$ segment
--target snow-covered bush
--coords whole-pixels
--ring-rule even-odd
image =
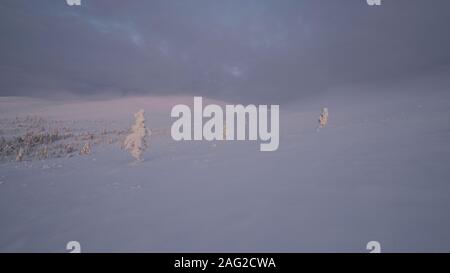
[[[145,123],[144,110],[140,109],[138,112],[134,114],[135,119],[135,123],[132,127],[131,132],[126,138],[123,144],[123,149],[130,152],[133,157],[138,161],[142,161],[142,154],[148,147],[146,139],[148,137],[151,135],[151,131],[145,127]]]
[[[47,159],[49,156],[48,150],[48,146],[47,145],[43,145],[45,146],[38,152],[38,158],[41,159]]]
[[[24,150],[21,146],[19,149],[16,157],[16,161],[22,161],[25,151]]]
[[[66,157],[69,157],[73,155],[71,154],[75,152],[75,150],[74,145],[72,143],[68,143],[64,145],[64,151],[63,151]]]
[[[327,125],[328,121],[329,114],[328,112],[328,108],[323,108],[318,121],[319,121],[319,124],[320,128],[324,128]]]
[[[41,118],[37,116],[27,116],[23,117],[5,118],[0,117],[0,163],[6,162],[42,160],[57,158],[71,157],[79,154],[82,155],[92,154],[95,146],[105,144],[114,144],[118,143],[122,144],[129,131],[123,128],[113,128],[118,125],[112,124],[112,128],[102,121],[83,121],[78,123],[71,120],[67,121],[51,120]],[[89,128],[88,132],[85,128]]]
[[[91,152],[91,147],[90,142],[86,142],[88,143],[85,143],[81,149],[79,154],[82,155],[89,155]]]

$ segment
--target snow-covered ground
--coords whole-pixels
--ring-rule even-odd
[[[39,116],[49,125],[73,127],[79,132],[84,130],[98,133],[104,129],[111,133],[129,129],[133,122],[133,113],[142,108],[146,111],[146,125],[157,132],[150,140],[150,149],[144,153],[145,161],[139,164],[128,164],[133,160],[129,154],[120,149],[120,136],[113,142],[103,141],[92,147],[92,154],[87,156],[53,157],[42,160],[26,160],[19,162],[7,159],[0,162],[0,251],[66,252],[66,242],[79,241],[84,252],[144,251],[148,252],[203,251],[301,252],[308,251],[343,252],[347,251],[366,252],[367,241],[379,241],[383,251],[450,251],[450,88],[438,86],[430,87],[417,84],[375,88],[362,93],[357,87],[331,90],[306,100],[280,106],[280,146],[277,152],[260,152],[258,142],[174,142],[170,135],[170,108],[177,103],[192,103],[192,97],[147,97],[94,101],[49,101],[27,98],[0,98],[0,113],[2,121],[2,136],[23,132],[8,128],[17,117]],[[330,114],[329,126],[317,132],[317,120],[322,107],[328,107]]]

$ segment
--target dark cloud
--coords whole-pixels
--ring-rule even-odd
[[[157,94],[197,94],[230,100],[239,99],[282,101],[299,98],[335,85],[365,82],[382,82],[410,75],[419,75],[450,64],[450,36],[448,30],[450,23],[450,0],[383,0],[382,7],[369,7],[364,0],[333,1],[329,0],[222,0],[97,1],[82,0],[82,7],[67,6],[64,0],[55,1],[7,0],[0,3],[0,30],[2,38],[0,45],[0,95],[54,96],[63,93],[84,95]]]

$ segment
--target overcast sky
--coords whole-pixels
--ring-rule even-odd
[[[364,0],[174,0],[146,1],[82,0],[82,7],[69,6],[62,0],[1,0],[0,5],[0,95],[49,96],[68,93],[85,96],[91,95],[168,94],[200,95],[229,100],[253,100],[278,102],[296,99],[324,90],[332,86],[360,83],[377,83],[403,77],[412,77],[450,66],[450,0],[383,0],[382,7],[369,7]]]

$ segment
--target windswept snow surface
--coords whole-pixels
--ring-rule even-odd
[[[450,90],[446,87],[420,88],[412,91],[409,86],[395,86],[393,93],[386,87],[363,92],[357,87],[332,90],[307,100],[280,106],[280,146],[277,152],[259,152],[259,142],[212,142],[202,141],[174,142],[170,135],[170,108],[177,103],[192,103],[193,97],[145,98],[132,98],[103,101],[52,102],[26,98],[0,98],[0,116],[5,119],[23,115],[37,115],[47,118],[80,122],[105,121],[126,130],[131,127],[134,111],[145,109],[147,127],[160,129],[161,134],[152,137],[143,163],[131,164],[132,158],[116,144],[94,146],[92,155],[18,162],[0,162],[0,252],[66,252],[65,245],[70,241],[79,241],[83,252],[137,252],[210,252],[305,252],[367,252],[366,245],[368,241],[379,241],[384,252],[450,251]],[[331,112],[328,126],[317,132],[318,117],[323,106]]]

